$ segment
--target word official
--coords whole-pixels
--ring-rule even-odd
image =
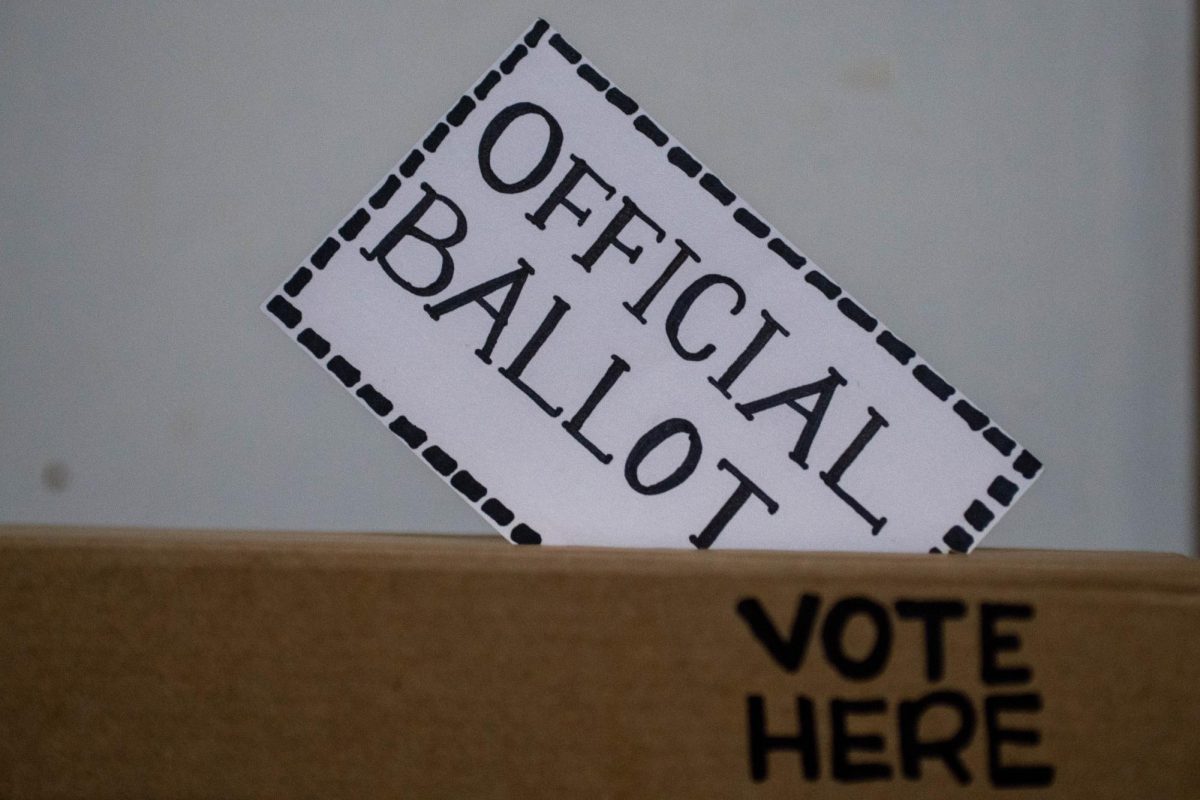
[[[757,309],[762,321],[753,336],[732,346],[697,340],[694,323],[687,338],[680,332],[700,297],[720,292],[729,299],[729,314],[738,316],[750,303],[744,286],[730,276],[711,271],[694,278],[676,292],[679,272],[695,272],[702,256],[680,237],[661,249],[668,233],[629,196],[621,195],[587,159],[569,152],[569,167],[554,187],[538,192],[561,159],[564,145],[563,127],[549,111],[533,102],[519,102],[502,109],[487,125],[478,143],[478,169],[483,182],[498,194],[534,196],[524,217],[531,231],[545,231],[549,222],[569,218],[579,227],[590,225],[598,231],[592,244],[578,253],[564,254],[586,277],[605,255],[621,259],[634,266],[652,249],[662,265],[642,293],[621,303],[629,324],[647,325],[661,308],[665,340],[678,358],[691,362],[712,361],[720,366],[708,377],[709,391],[718,391],[746,421],[764,414],[793,414],[798,426],[795,440],[781,443],[800,470],[810,470],[809,453],[830,406],[840,399],[839,389],[847,385],[846,371],[831,363],[822,374],[806,376],[763,397],[739,396],[738,380],[764,352],[791,333],[764,307]],[[435,323],[467,311],[485,314],[492,322],[475,354],[484,365],[492,365],[495,351],[520,303],[523,289],[537,271],[523,256],[480,283],[465,287],[456,284],[454,248],[466,239],[471,224],[458,201],[421,182],[421,197],[374,246],[360,248],[361,255],[410,295],[429,300],[422,308]],[[682,416],[668,418],[622,442],[595,442],[585,429],[617,382],[634,368],[628,354],[598,353],[593,381],[583,400],[569,410],[561,398],[550,397],[526,380],[526,370],[552,336],[572,304],[555,294],[549,310],[519,308],[521,314],[543,313],[535,332],[498,372],[550,419],[558,419],[565,434],[604,466],[610,465],[619,446],[625,481],[632,492],[650,496],[669,492],[688,480],[702,463],[704,440],[695,423]],[[857,434],[844,444],[839,456],[816,473],[821,483],[862,520],[864,533],[879,535],[888,519],[843,486],[843,478],[874,437],[890,425],[886,417],[869,405]],[[696,548],[710,548],[730,521],[749,504],[773,516],[780,505],[746,469],[721,456],[714,467],[733,481],[729,495],[702,528],[688,536]],[[431,279],[421,279],[392,258],[393,250],[406,238],[432,248],[439,266]],[[492,154],[500,140],[541,156],[523,176],[499,176]],[[664,477],[646,478],[641,466],[650,454],[675,437],[686,446],[677,465]],[[435,207],[452,214],[453,229],[433,231],[425,216]],[[583,197],[603,197],[608,209],[607,222]],[[529,130],[545,132],[528,142]],[[528,119],[514,130],[513,122]]]

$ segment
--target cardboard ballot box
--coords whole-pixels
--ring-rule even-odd
[[[0,543],[0,797],[811,797],[1198,798],[1200,793],[1200,569],[1195,560],[1163,555],[986,551],[963,557],[596,550],[514,547],[497,538],[179,532],[7,527]]]

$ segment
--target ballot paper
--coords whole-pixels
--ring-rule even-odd
[[[545,22],[538,20],[447,112],[264,303],[263,310],[381,423],[380,433],[408,448],[513,543],[637,547],[944,552],[970,551],[1037,476],[1043,465],[785,236],[788,225],[772,225],[640,105]]]

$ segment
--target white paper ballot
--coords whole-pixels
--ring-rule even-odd
[[[945,552],[971,550],[1036,477],[1042,465],[796,247],[544,21],[538,21],[380,182],[262,307],[382,424],[381,432],[408,447],[512,542],[640,547]]]

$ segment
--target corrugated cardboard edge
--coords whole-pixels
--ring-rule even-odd
[[[1007,586],[1052,581],[1057,589],[1072,585],[1115,589],[1200,592],[1200,562],[1179,554],[1120,551],[1085,551],[981,548],[968,556],[939,559],[926,554],[868,554],[833,552],[781,552],[754,550],[694,551],[581,547],[512,548],[498,536],[474,535],[190,529],[156,529],[38,525],[0,525],[0,551],[12,548],[52,548],[73,550],[84,554],[150,558],[167,550],[171,559],[187,553],[196,558],[242,558],[253,553],[285,557],[285,561],[379,565],[388,557],[425,562],[433,569],[446,565],[449,557],[455,570],[474,567],[490,570],[566,569],[587,572],[711,572],[743,574],[842,573],[849,568],[866,580],[874,576],[914,581],[967,582],[1002,579]]]

